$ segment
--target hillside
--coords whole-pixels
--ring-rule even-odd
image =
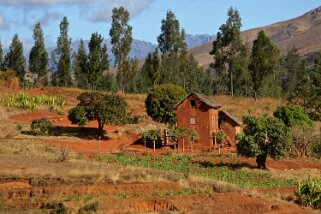
[[[302,56],[321,50],[321,7],[315,9],[308,12],[302,16],[285,21],[262,27],[252,29],[242,32],[241,36],[244,41],[250,44],[253,42],[257,35],[260,30],[264,30],[271,39],[277,45],[283,55],[291,48],[296,47]],[[211,50],[212,46],[212,42],[190,49],[190,52],[194,54],[196,58],[200,65],[206,66],[212,62],[212,56],[209,55],[209,51]]]

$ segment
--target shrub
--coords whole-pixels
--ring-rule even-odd
[[[278,107],[274,114],[275,117],[281,119],[287,127],[301,126],[302,127],[306,129],[312,127],[313,123],[313,122],[309,117],[304,111],[304,110],[301,106],[297,106],[292,105],[288,106],[284,106]]]
[[[85,205],[81,208],[79,209],[78,213],[90,213],[97,212],[99,207],[99,206],[98,202],[96,202],[89,204]]]
[[[296,202],[304,206],[308,206],[313,208],[316,209],[321,209],[321,181],[316,181],[312,180],[308,180],[301,183],[300,181],[298,184],[298,188],[295,194],[297,198]]]
[[[180,87],[172,84],[162,84],[164,85],[155,86],[151,89],[145,101],[145,105],[147,112],[148,115],[152,117],[155,121],[163,123],[175,124],[176,120],[176,113],[174,107],[179,101],[183,99],[185,95],[186,95],[184,90]]]
[[[318,138],[314,133],[314,129],[313,127],[309,128],[305,128],[297,125],[293,127],[290,127],[288,133],[289,139],[289,143],[291,147],[291,154],[297,157],[301,156],[309,156],[314,147],[318,140]]]
[[[312,155],[317,158],[321,158],[321,138],[320,138],[311,146],[312,148]]]
[[[69,156],[69,150],[65,147],[61,147],[63,148],[60,148],[58,159],[60,162],[66,162],[64,161],[68,160]]]
[[[49,135],[54,127],[54,126],[51,121],[45,118],[39,118],[41,119],[36,119],[32,121],[31,126],[31,134],[34,135]]]

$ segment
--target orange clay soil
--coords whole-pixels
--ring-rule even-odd
[[[0,192],[2,196],[2,200],[4,200],[9,211],[37,209],[44,211],[50,207],[50,203],[57,202],[62,199],[69,210],[77,209],[85,203],[84,198],[90,196],[93,200],[98,202],[98,213],[144,213],[168,211],[174,211],[188,213],[313,213],[315,212],[298,207],[297,205],[284,202],[273,202],[265,199],[234,193],[218,193],[198,195],[161,196],[161,192],[177,191],[183,189],[178,183],[140,183],[118,184],[71,185],[32,186],[27,183],[16,182],[14,186],[14,181],[0,184]],[[152,196],[156,194],[160,196]]]
[[[111,133],[115,136],[110,139],[101,139],[99,144],[98,139],[88,139],[78,138],[72,141],[56,139],[54,140],[44,140],[43,143],[55,146],[68,148],[78,153],[90,154],[101,153],[106,153],[115,151],[119,151],[121,146],[124,150],[141,152],[145,151],[152,152],[152,148],[146,148],[140,144],[134,144],[140,137],[134,133],[117,133],[118,126],[105,125],[104,129],[107,133]],[[283,170],[313,169],[321,169],[321,164],[310,159],[275,160],[269,159],[267,161],[267,167],[272,169]],[[16,121],[29,122],[35,119],[42,118],[46,118],[52,121],[57,126],[63,129],[65,127],[79,127],[71,123],[66,116],[52,113],[42,112],[33,112],[31,113],[25,113],[12,116],[9,118]],[[241,165],[248,165],[255,167],[256,165],[255,158],[233,157],[232,162],[230,157],[223,156],[214,158],[214,164],[231,163]],[[97,128],[97,122],[95,121],[91,121],[85,128]],[[228,153],[235,152],[232,148],[225,148],[221,153]],[[157,149],[156,154],[162,153],[164,150],[169,149],[175,151],[167,147]],[[189,152],[188,147],[185,152]]]
[[[103,210],[109,210],[109,213],[140,213],[144,212],[148,213],[153,212],[158,212],[166,210],[188,213],[193,213],[197,214],[206,213],[254,213],[252,214],[262,213],[313,213],[313,211],[306,210],[295,205],[282,202],[271,202],[267,200],[238,194],[236,193],[215,193],[205,196],[197,196],[193,195],[183,196],[158,197],[142,198],[137,198],[129,200],[124,199],[118,200],[102,200],[100,208]]]

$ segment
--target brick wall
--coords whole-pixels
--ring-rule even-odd
[[[219,118],[220,118],[222,122],[221,126],[221,130],[226,134],[228,135],[229,139],[233,141],[235,140],[235,136],[240,133],[240,126],[233,121],[232,119],[222,112],[219,113]]]
[[[213,109],[209,107],[201,101],[194,94],[187,99],[178,107],[176,112],[177,114],[177,128],[186,128],[191,129],[197,131],[200,137],[198,141],[194,142],[193,146],[195,149],[202,148],[210,148],[212,145],[212,139],[210,133],[218,129],[218,113],[217,109]],[[185,140],[185,148],[188,150],[190,147],[190,142],[188,136]],[[179,139],[178,145],[180,150],[182,148],[182,139]],[[195,106],[191,106],[191,100],[195,100]]]

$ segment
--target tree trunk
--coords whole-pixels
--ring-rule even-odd
[[[265,169],[263,170],[267,169],[266,166],[266,162],[267,154],[265,153],[263,154],[261,154],[257,156],[256,161],[258,169],[263,169],[261,170]]]
[[[193,142],[190,142],[191,152],[192,154],[193,152]]]
[[[214,138],[213,136],[212,141],[213,150],[215,150],[215,136]]]
[[[233,79],[233,73],[234,72],[230,71],[230,77],[231,91],[231,96],[233,97],[234,96],[234,92]]]
[[[98,128],[99,134],[102,138],[104,131],[104,123],[100,121],[98,121]]]
[[[153,151],[155,154],[156,150],[156,143],[154,139],[153,144]]]
[[[254,94],[254,98],[256,102],[257,100],[257,92],[255,90]]]

